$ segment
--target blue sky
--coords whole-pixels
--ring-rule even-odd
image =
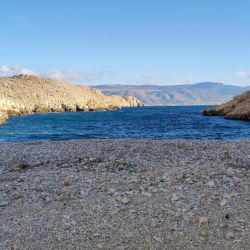
[[[10,0],[1,2],[0,17],[1,30],[0,51],[0,72],[2,76],[24,72],[45,75],[50,77],[88,84],[118,83],[123,84],[164,84],[187,83],[206,81],[224,82],[229,84],[250,85],[250,1],[246,0],[122,0],[44,0],[37,1],[28,0]]]

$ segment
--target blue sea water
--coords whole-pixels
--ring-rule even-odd
[[[250,122],[233,120],[226,120],[222,117],[210,117],[202,116],[202,111],[209,106],[186,106],[184,107],[154,107],[132,108],[125,108],[119,111],[99,112],[58,113],[41,114],[37,114],[29,116],[12,117],[6,124],[0,127],[0,142],[18,142],[41,141],[54,141],[84,139],[179,139],[225,140],[228,141],[233,140],[250,139]]]

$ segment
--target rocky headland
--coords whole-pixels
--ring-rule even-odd
[[[203,114],[209,116],[223,116],[228,119],[229,119],[250,120],[250,91],[247,91],[241,95],[237,96],[232,100],[221,105],[213,109],[209,109],[204,111]]]
[[[125,98],[118,96],[106,96],[101,91],[96,89],[73,84],[69,84],[59,81],[36,76],[22,74],[12,77],[4,77],[0,78],[0,124],[5,122],[9,115],[19,115],[30,114],[38,112],[58,112],[91,111],[117,110],[123,107],[133,107],[144,106],[137,98],[130,96]]]

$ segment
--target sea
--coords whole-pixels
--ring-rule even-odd
[[[166,106],[164,107],[124,108],[119,111],[62,113],[35,114],[28,116],[18,116],[10,118],[6,124],[0,127],[0,142],[29,142],[52,141],[74,140],[85,139],[133,139],[140,140],[147,139],[164,140],[162,139],[211,140],[236,141],[250,138],[250,122],[246,121],[232,120],[228,120],[221,117],[213,117],[203,116],[202,111],[212,106]]]

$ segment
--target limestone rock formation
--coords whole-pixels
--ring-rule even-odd
[[[0,111],[0,125],[4,124],[8,118],[8,115],[4,113],[1,113]]]
[[[213,116],[223,116],[228,119],[250,120],[250,91],[248,91],[240,95],[235,97],[234,99],[219,106],[214,109],[209,109],[204,111],[203,113],[204,115]]]
[[[73,84],[67,84],[63,82],[55,80],[51,80],[46,78],[22,74],[12,77],[4,77],[0,78],[0,104],[1,122],[5,121],[8,115],[12,115],[31,114],[37,112],[43,112],[86,111],[116,110],[122,107],[132,107],[143,106],[143,104],[137,99],[133,97],[124,98],[119,96],[106,96],[101,91],[96,89]]]

